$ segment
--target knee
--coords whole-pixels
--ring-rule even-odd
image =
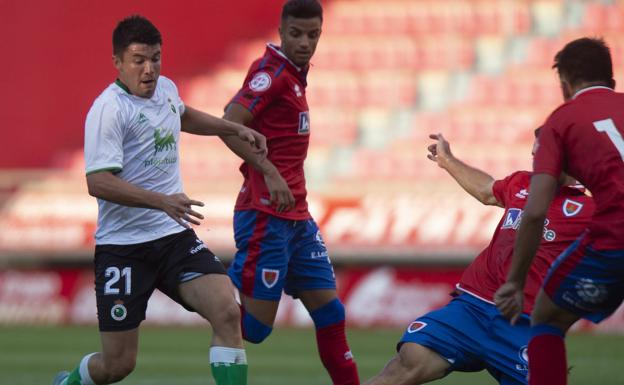
[[[248,312],[244,312],[242,319],[242,327],[243,337],[246,341],[257,344],[262,342],[270,335],[272,331],[272,327],[261,322]]]
[[[222,308],[220,310],[217,314],[214,315],[210,321],[214,329],[219,331],[222,330],[228,330],[231,328],[238,328],[241,321],[240,310],[237,304],[233,301]]]
[[[136,357],[125,357],[121,356],[124,358],[116,359],[106,363],[106,371],[108,378],[108,383],[112,383],[120,381],[129,375],[134,369],[136,365]]]

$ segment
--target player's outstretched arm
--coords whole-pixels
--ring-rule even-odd
[[[193,210],[192,206],[204,206],[203,202],[190,199],[184,193],[180,193],[168,195],[143,189],[121,179],[108,171],[93,173],[86,176],[89,194],[97,198],[105,200],[125,206],[146,208],[162,210],[173,219],[181,225],[185,227],[189,227],[187,222],[197,225],[200,224],[199,220],[204,218],[203,215]]]
[[[494,178],[488,174],[465,163],[454,157],[451,152],[449,143],[440,133],[428,136],[436,142],[428,146],[429,153],[427,157],[438,164],[438,166],[446,170],[460,185],[463,189],[482,203],[486,205],[493,205],[502,206],[501,202],[497,200],[493,192]]]
[[[266,139],[263,135],[252,129],[241,124],[238,124],[232,121],[221,119],[188,106],[185,106],[185,111],[181,118],[181,130],[185,132],[197,135],[206,135],[226,137],[234,136],[243,142],[247,142],[251,152],[260,157],[266,156],[267,152]]]
[[[272,162],[265,157],[259,156],[250,151],[239,138],[232,136],[222,136],[220,137],[231,150],[246,162],[262,173],[270,195],[271,203],[275,205],[278,212],[287,211],[293,208],[295,204],[295,199],[286,182]],[[253,119],[251,112],[241,105],[236,103],[231,103],[227,108],[224,117],[226,120],[243,125],[250,125]]]

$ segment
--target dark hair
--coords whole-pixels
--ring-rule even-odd
[[[284,5],[282,9],[281,19],[282,21],[289,17],[308,19],[312,18],[319,17],[322,22],[323,18],[323,10],[321,5],[318,0],[288,0]]]
[[[159,31],[149,20],[142,16],[138,15],[132,15],[119,22],[113,32],[112,43],[113,41],[113,54],[119,56],[133,43],[138,43],[150,45],[162,44],[162,38]]]
[[[534,130],[534,134],[535,138],[538,138],[539,136],[539,134],[542,128],[542,126],[539,127]]]
[[[560,75],[564,77],[571,85],[576,85],[582,82],[603,82],[610,87],[613,83],[613,70],[610,49],[601,38],[581,38],[568,43],[561,51],[555,55],[553,68],[557,69]]]

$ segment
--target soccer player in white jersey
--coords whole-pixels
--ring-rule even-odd
[[[101,352],[87,354],[72,372],[60,372],[54,380],[53,385],[102,385],[120,381],[133,371],[137,357],[139,326],[145,315],[148,299],[156,288],[189,310],[195,311],[208,320],[213,328],[210,362],[217,385],[246,385],[247,367],[240,326],[240,314],[229,279],[220,261],[196,236],[189,223],[198,225],[203,217],[192,206],[203,206],[202,202],[191,199],[184,194],[180,176],[178,147],[180,131],[200,135],[234,135],[249,143],[261,155],[266,152],[266,140],[262,135],[249,128],[208,115],[183,104],[172,81],[160,75],[162,35],[151,22],[140,16],[132,16],[120,21],[113,33],[113,62],[118,71],[118,79],[96,99],[87,116],[85,128],[85,144],[86,178],[90,195],[98,198],[99,211],[95,253],[95,282],[99,327],[102,344]]]

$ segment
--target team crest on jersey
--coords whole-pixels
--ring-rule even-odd
[[[501,229],[517,229],[520,223],[521,218],[522,214],[522,210],[517,208],[509,208],[505,216],[502,224]]]
[[[304,111],[299,113],[299,120],[298,133],[302,135],[306,135],[309,134],[310,130],[310,122],[309,113],[308,111]]]
[[[267,90],[270,88],[272,80],[269,74],[265,72],[257,72],[254,76],[249,83],[249,88],[256,92],[262,92]]]
[[[426,323],[419,321],[414,321],[408,326],[407,331],[409,334],[417,332],[421,330],[427,326],[427,323]]]
[[[262,268],[262,281],[265,286],[270,289],[271,288],[278,282],[279,276],[279,270]]]
[[[566,217],[571,217],[577,215],[581,210],[583,206],[583,204],[570,199],[566,199],[563,204],[562,209],[563,207],[563,212]]]

